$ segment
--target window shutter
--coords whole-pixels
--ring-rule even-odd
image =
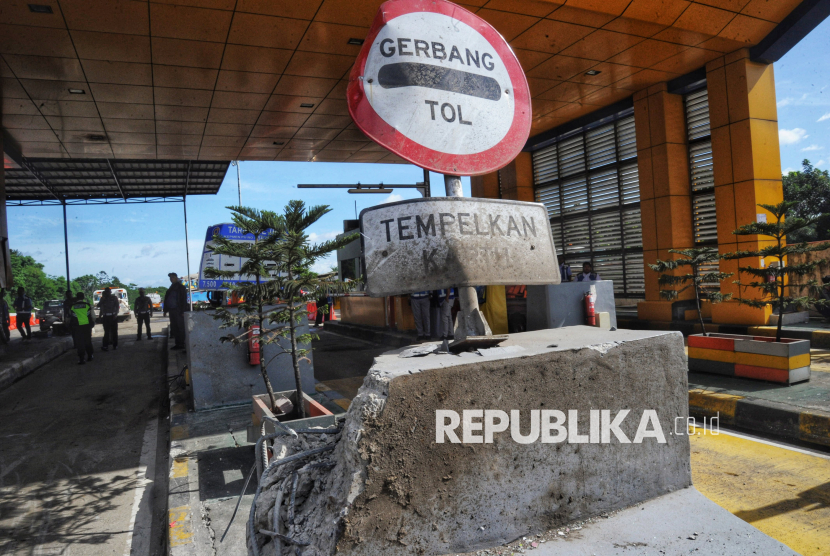
[[[617,170],[613,167],[612,169],[593,173],[589,175],[590,185],[590,189],[591,211],[603,208],[619,205],[619,187]]]
[[[633,158],[637,156],[636,147],[636,140],[634,116],[630,116],[616,122],[617,134],[617,140],[618,160],[621,161]]]
[[[708,92],[705,87],[699,91],[688,94],[685,98],[686,116],[688,139],[691,141],[710,136],[710,123],[708,97]]]
[[[609,124],[589,131],[586,134],[585,140],[588,158],[588,167],[592,169],[601,167],[616,161],[616,149],[613,124]]]
[[[559,165],[560,177],[564,177],[585,171],[585,155],[583,141],[583,135],[580,134],[560,142],[558,146],[559,156]]]
[[[556,185],[549,186],[537,189],[535,193],[536,202],[544,204],[547,210],[548,216],[549,219],[561,217],[560,187],[557,183]]]
[[[564,214],[587,211],[588,209],[588,193],[585,175],[578,177],[562,181],[563,211]]]
[[[711,244],[717,242],[717,222],[714,189],[713,160],[709,115],[708,92],[704,89],[685,95],[686,126],[689,143],[690,184],[693,210],[693,229],[695,244]]]
[[[534,152],[532,156],[535,184],[540,185],[558,179],[558,171],[557,144],[551,146]]]

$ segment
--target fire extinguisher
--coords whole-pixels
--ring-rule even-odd
[[[260,329],[258,325],[254,325],[249,328],[248,351],[248,363],[254,366],[260,364],[260,358],[261,354],[260,349],[260,344],[254,341],[260,334]]]
[[[589,292],[585,293],[584,300],[585,324],[591,326],[596,326],[596,313],[595,309],[596,295],[596,291],[595,286],[591,286]]]

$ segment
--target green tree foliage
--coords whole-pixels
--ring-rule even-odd
[[[793,232],[787,239],[790,243],[795,243],[807,241],[821,241],[830,240],[830,175],[827,170],[820,170],[812,166],[806,158],[802,163],[802,170],[790,172],[783,177],[784,201],[794,202],[791,215],[813,222],[803,228]]]
[[[818,218],[814,216],[806,218],[790,215],[796,203],[792,201],[785,201],[776,205],[758,204],[772,214],[775,222],[756,222],[742,226],[732,233],[738,236],[764,236],[771,239],[775,243],[757,250],[736,252],[723,255],[723,259],[768,258],[775,258],[775,264],[770,264],[760,268],[752,266],[740,266],[738,270],[755,278],[752,282],[734,281],[740,286],[758,288],[764,295],[759,299],[739,299],[740,303],[758,308],[770,306],[778,310],[779,315],[776,338],[780,343],[784,309],[788,305],[799,307],[807,306],[811,301],[810,297],[798,295],[802,289],[817,286],[814,279],[803,285],[793,284],[792,278],[811,274],[818,265],[826,263],[828,259],[817,259],[806,263],[796,264],[786,264],[786,259],[791,255],[808,253],[830,248],[830,243],[810,244],[805,242],[794,244],[786,244],[787,237],[796,237],[797,233],[815,223]],[[824,304],[817,300],[816,304]]]
[[[671,300],[677,299],[679,294],[690,288],[694,290],[697,312],[703,336],[707,336],[701,310],[701,299],[705,296],[712,304],[730,300],[733,294],[722,294],[711,286],[719,286],[720,282],[734,274],[715,271],[704,271],[703,267],[716,263],[721,259],[716,249],[709,247],[697,248],[676,250],[670,248],[669,253],[680,255],[681,258],[664,261],[658,259],[656,264],[649,264],[650,269],[661,273],[658,282],[661,286],[670,286],[670,289],[661,289],[660,294],[664,299]],[[679,268],[688,268],[689,272],[685,274],[671,274],[666,271],[674,271]]]
[[[275,396],[267,372],[267,365],[277,357],[287,355],[291,356],[297,394],[299,419],[305,417],[299,362],[308,355],[309,350],[299,348],[299,344],[310,344],[315,335],[298,333],[298,326],[308,317],[307,304],[323,292],[348,291],[354,284],[321,281],[309,268],[317,261],[354,240],[354,236],[310,245],[306,230],[332,209],[327,206],[306,207],[303,201],[289,201],[282,214],[245,207],[231,206],[233,223],[245,232],[253,235],[254,242],[236,242],[214,235],[214,253],[243,258],[239,274],[255,277],[255,281],[228,287],[244,300],[234,308],[218,307],[213,317],[222,321],[221,328],[238,330],[220,339],[238,345],[252,341],[260,345],[260,369],[269,397],[271,408],[275,409]],[[212,278],[233,278],[236,272],[206,269],[206,275]],[[257,335],[251,335],[250,328],[256,324],[261,332]],[[266,354],[267,346],[275,352]]]
[[[17,287],[23,286],[36,307],[42,307],[46,301],[54,299],[63,299],[66,291],[66,279],[62,276],[49,276],[43,270],[43,265],[30,256],[21,254],[18,250],[10,250],[11,258],[10,262],[14,281],[13,291],[7,292],[10,305],[16,295]],[[90,301],[94,291],[102,289],[108,286],[114,288],[122,288],[127,289],[130,306],[138,295],[138,286],[134,284],[125,284],[116,277],[110,277],[106,272],[102,271],[96,274],[83,275],[72,280],[70,290],[75,293],[81,290]],[[163,299],[168,287],[146,288],[147,293],[158,292]]]

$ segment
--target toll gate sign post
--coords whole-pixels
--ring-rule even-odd
[[[347,91],[348,109],[357,126],[378,144],[422,168],[444,174],[447,197],[463,197],[460,175],[485,175],[509,164],[525,145],[531,125],[530,91],[523,70],[509,45],[495,29],[475,14],[446,0],[390,0],[381,5],[350,75]],[[416,213],[421,208],[397,202],[394,207],[368,209],[361,213],[361,228],[366,264],[367,291],[374,296],[458,285],[461,308],[456,325],[454,346],[498,343],[479,311],[476,291],[468,284],[533,283],[559,283],[558,267],[550,230],[542,205],[512,201],[510,207],[496,207],[490,199],[477,211],[475,205],[486,201],[470,200],[469,212],[437,212],[431,216],[451,215],[459,232],[454,238],[442,223],[440,236],[424,234],[389,258],[391,237],[390,223],[407,216],[428,219],[429,215]],[[495,229],[477,235],[473,246],[462,222],[473,214],[483,217],[501,212],[517,227],[523,215],[540,222],[533,238],[499,235]],[[481,272],[482,263],[522,244],[516,258],[528,263],[512,269],[513,282],[493,281],[492,273]],[[419,252],[436,253],[436,241],[444,242],[450,255],[427,277]],[[402,213],[379,226],[386,211]],[[417,288],[410,282],[415,275],[425,275]],[[364,219],[370,210],[374,226]]]

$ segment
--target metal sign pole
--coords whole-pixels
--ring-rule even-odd
[[[457,287],[459,296],[460,308],[456,327],[454,332],[455,342],[466,339],[471,336],[492,336],[492,332],[480,311],[478,303],[478,296],[474,286]],[[447,197],[463,197],[461,177],[453,175],[444,175],[446,193]]]

